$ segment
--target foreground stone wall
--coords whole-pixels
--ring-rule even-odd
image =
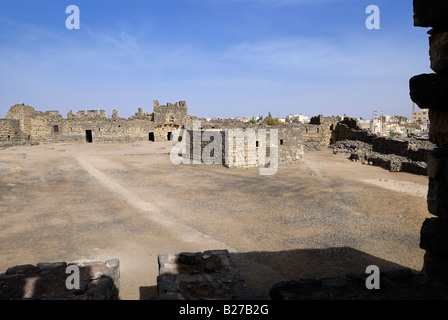
[[[47,263],[39,263],[36,265],[21,265],[8,268],[4,274],[0,274],[0,300],[117,300],[119,296],[119,280],[120,276],[119,263],[118,259],[111,259],[106,261],[70,263],[65,262]],[[71,265],[78,266],[80,273],[80,285],[79,289],[67,289],[66,282],[71,273],[66,273],[66,268]]]
[[[243,299],[250,296],[249,291],[236,266],[231,259],[228,250],[209,250],[209,251],[193,253],[185,252],[178,254],[161,254],[158,256],[159,268],[159,275],[157,278],[157,288],[158,296],[154,299],[178,299],[182,300],[201,299]]]
[[[420,247],[426,251],[424,262],[423,271],[444,279],[448,278],[448,89],[448,2],[444,0],[414,0],[414,25],[418,27],[428,27],[433,28],[427,33],[430,35],[429,40],[430,67],[436,73],[419,75],[410,79],[410,98],[421,108],[428,108],[431,125],[430,130],[430,140],[438,146],[428,155],[428,166],[429,186],[427,199],[428,211],[436,217],[426,219],[421,230]]]

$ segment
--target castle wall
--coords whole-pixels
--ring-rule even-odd
[[[179,101],[174,104],[168,103],[165,105],[160,105],[158,101],[154,99],[153,105],[154,103],[154,120],[155,126],[171,125],[182,126],[184,122],[188,115],[186,103],[185,101]]]
[[[20,130],[20,125],[19,120],[11,119],[0,119],[0,141],[18,141],[22,139],[21,134],[19,134]]]
[[[91,133],[91,143],[127,143],[149,139],[149,132],[154,132],[154,123],[145,121],[123,119],[118,121],[109,119],[101,121],[91,121],[91,122],[71,120],[49,121],[44,127],[47,133],[44,137],[46,142],[65,142],[88,143],[88,136]],[[89,134],[85,131],[90,131]]]
[[[138,141],[167,141],[173,131],[183,126],[188,116],[186,101],[181,101],[174,104],[169,103],[161,107],[155,99],[154,104],[154,113],[145,113],[140,107],[137,113],[127,119],[120,118],[117,110],[113,110],[112,116],[108,119],[104,110],[83,110],[75,113],[71,111],[67,114],[67,118],[63,118],[58,111],[50,111],[44,112],[36,111],[33,107],[20,104],[12,106],[6,116],[0,123],[0,141],[14,140],[19,141],[34,141],[44,143],[71,142],[84,143],[88,142],[97,143],[126,143]]]

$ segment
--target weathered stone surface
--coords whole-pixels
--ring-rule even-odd
[[[424,221],[421,231],[420,247],[430,253],[439,257],[444,257],[448,259],[448,221],[438,218],[429,218]]]
[[[415,275],[413,271],[409,269],[398,269],[396,270],[387,270],[381,273],[381,275],[396,283],[403,283],[411,281],[414,277]]]
[[[12,267],[7,269],[5,273],[7,275],[18,274],[22,274],[33,273],[38,271],[38,269],[36,266],[29,264],[25,264],[27,265],[21,265]]]
[[[178,257],[178,261],[180,264],[193,265],[197,264],[199,263],[198,259],[199,255],[197,253],[193,253],[183,252],[184,253],[180,253]]]
[[[413,0],[414,14],[414,26],[423,27],[431,27],[435,28],[442,29],[448,28],[448,2],[445,0]]]
[[[211,262],[207,262],[205,266],[205,271],[207,272],[211,272],[215,271],[216,267],[216,265],[215,264]]]
[[[423,271],[432,276],[438,277],[439,279],[443,279],[448,280],[448,272],[447,274],[448,266],[448,259],[444,257],[440,257],[429,252],[426,252],[424,256],[424,262],[422,270]]]
[[[170,255],[164,254],[163,257],[159,257],[159,275],[157,279],[157,286],[158,296],[154,299],[185,299],[189,300],[194,299],[235,299],[249,296],[249,292],[245,283],[231,259],[228,250],[209,250],[209,251],[193,253],[184,252],[177,255]],[[182,256],[181,261],[186,259],[189,264],[181,264],[178,258]]]
[[[448,74],[423,74],[412,77],[410,80],[410,94],[411,100],[423,109],[431,109],[448,111]]]
[[[448,73],[448,31],[444,31],[446,32],[441,32],[433,34],[429,39],[430,47],[430,53],[431,69],[437,73]]]
[[[448,173],[446,169],[448,158],[448,146],[441,146],[443,147],[438,147],[432,150],[427,153],[428,175],[430,178],[444,179],[448,181]]]
[[[428,211],[432,214],[436,216],[444,219],[448,219],[448,182],[444,180],[439,180],[435,178],[429,178],[429,186],[427,200],[428,207]]]
[[[295,299],[298,294],[308,293],[313,292],[319,288],[320,288],[320,282],[315,279],[298,279],[300,280],[283,281],[273,285],[270,291],[270,295],[271,299],[276,300],[282,300],[286,297],[288,299]]]
[[[431,124],[429,136],[429,140],[437,145],[443,145],[448,144],[448,111],[442,111],[430,109],[429,112],[429,116]]]
[[[63,268],[67,267],[67,263],[65,262],[56,262],[54,263],[39,263],[37,264],[37,268],[40,270],[45,270],[59,268]]]

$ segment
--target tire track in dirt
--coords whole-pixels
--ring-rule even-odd
[[[184,223],[178,221],[171,215],[155,205],[144,200],[134,193],[119,183],[113,180],[94,166],[87,158],[86,154],[72,154],[77,161],[87,173],[98,181],[101,185],[112,193],[116,195],[128,204],[136,209],[140,212],[145,213],[145,217],[155,224],[167,230],[167,232],[173,237],[185,242],[205,242],[203,241],[211,242],[210,247],[225,248],[231,252],[237,252],[237,250],[228,245],[201,232]]]

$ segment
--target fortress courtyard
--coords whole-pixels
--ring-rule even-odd
[[[429,217],[426,201],[428,177],[401,172],[392,173],[379,167],[366,165],[348,160],[348,155],[334,155],[331,149],[306,153],[304,162],[280,167],[275,175],[259,176],[259,169],[230,169],[220,165],[174,165],[168,156],[174,142],[148,142],[128,144],[42,144],[35,146],[15,146],[0,151],[0,273],[15,265],[63,261],[103,261],[116,258],[120,260],[120,299],[149,299],[157,294],[158,254],[165,253],[194,252],[227,248],[253,296],[268,296],[272,285],[281,281],[302,278],[318,278],[342,275],[351,272],[364,272],[369,265],[376,265],[382,270],[405,268],[421,270],[425,251],[419,248],[420,232],[423,221]]]

